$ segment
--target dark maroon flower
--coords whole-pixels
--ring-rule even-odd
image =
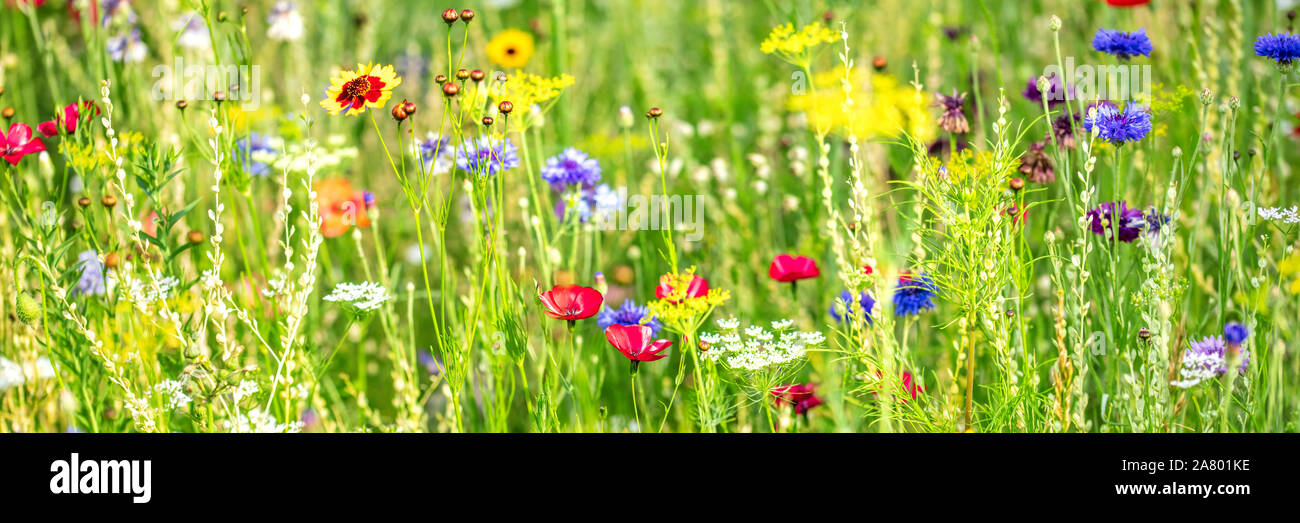
[[[1045,142],[1032,142],[1021,159],[1019,168],[1019,172],[1025,175],[1031,181],[1038,183],[1046,183],[1055,180],[1054,168],[1050,159],[1044,152]]]
[[[954,88],[952,96],[947,96],[942,94],[938,94],[938,100],[935,105],[944,109],[939,119],[939,127],[944,130],[953,133],[960,134],[969,132],[970,128],[963,112],[963,107],[967,94],[965,93],[958,94]]]
[[[1034,77],[1029,80],[1026,88],[1023,92],[1024,97],[1038,106],[1041,107],[1043,100],[1045,94],[1049,107],[1054,107],[1062,103],[1066,100],[1066,89],[1061,84],[1060,78],[1054,73],[1047,77],[1049,82],[1048,92],[1043,94],[1038,87],[1038,78]]]
[[[1052,127],[1052,135],[1047,136],[1044,141],[1051,141],[1054,134],[1056,143],[1071,150],[1076,146],[1072,121],[1078,121],[1080,117],[1077,112],[1073,114],[1067,113],[1058,116],[1053,120]]]

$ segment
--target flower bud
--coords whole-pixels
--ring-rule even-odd
[[[104,207],[112,209],[117,203],[117,198],[112,195],[106,195],[101,199],[101,203]]]
[[[90,198],[86,197],[82,197],[77,200],[77,204],[82,208],[86,208],[91,205],[92,202]]]
[[[1023,178],[1018,177],[1014,177],[1009,180],[1009,187],[1014,191],[1019,191],[1024,188],[1025,182]]]
[[[434,79],[436,84],[443,84],[447,82],[448,78],[446,75],[442,74],[437,74]]]
[[[653,107],[648,110],[646,114],[650,118],[657,119],[663,115],[663,110],[658,107]]]
[[[618,122],[621,127],[626,128],[630,128],[634,123],[632,110],[627,106],[621,106],[619,110]]]
[[[14,117],[15,113],[15,109],[12,107],[6,107],[0,112],[0,116],[6,119],[10,119]]]
[[[1201,90],[1199,97],[1200,100],[1203,105],[1209,105],[1214,102],[1214,97],[1212,92],[1207,88]]]
[[[178,110],[184,111],[188,106],[188,102],[184,100],[178,100],[175,105]]]
[[[415,114],[417,110],[417,106],[415,103],[404,100],[402,107],[405,112],[409,117]]]
[[[198,244],[203,242],[205,238],[205,234],[201,231],[197,230],[191,230],[187,235],[187,241],[192,244]]]
[[[442,12],[442,18],[449,26],[454,23],[460,18],[459,14],[456,10],[452,8],[448,8]]]
[[[443,84],[442,89],[443,92],[446,97],[453,97],[458,94],[459,90],[459,86],[454,83],[448,82]]]
[[[116,252],[112,252],[105,256],[104,263],[106,267],[111,269],[116,268],[120,265],[120,257]]]
[[[481,82],[485,77],[485,73],[481,70],[477,69],[470,72],[470,79],[476,82]]]
[[[456,73],[456,78],[463,81],[470,77],[470,73],[467,69],[461,68]]]
[[[392,117],[399,123],[407,119],[408,115],[404,108],[405,103],[399,103],[394,106],[391,111]]]
[[[465,9],[460,12],[460,17],[463,22],[467,24],[472,21],[475,16],[475,12],[470,9]]]
[[[490,116],[484,116],[482,119],[482,123],[485,127],[493,125],[494,121],[494,119]]]
[[[16,311],[18,319],[24,323],[29,325],[33,324],[40,318],[42,311],[41,304],[24,291],[18,294],[16,302]]]
[[[872,63],[874,69],[877,71],[883,71],[887,66],[887,59],[882,56],[875,56]]]
[[[1062,25],[1062,20],[1056,15],[1051,15],[1049,19],[1048,25],[1050,30],[1054,32],[1059,31]]]
[[[513,103],[507,100],[508,101],[503,101],[498,104],[498,110],[503,114],[508,115],[514,110]]]

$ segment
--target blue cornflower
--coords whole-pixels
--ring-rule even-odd
[[[1258,37],[1254,45],[1257,56],[1270,58],[1282,66],[1290,65],[1294,61],[1300,58],[1300,34],[1280,33],[1275,35],[1270,33]]]
[[[1094,126],[1098,128],[1098,136],[1104,141],[1117,145],[1121,145],[1127,142],[1136,142],[1145,137],[1152,129],[1151,115],[1146,109],[1133,104],[1127,104],[1122,111],[1110,103],[1096,104],[1093,114],[1084,117],[1084,129],[1092,133]]]
[[[111,58],[115,61],[129,63],[142,61],[147,57],[148,47],[143,41],[138,27],[133,27],[128,34],[112,37],[106,41],[106,49]]]
[[[629,299],[625,301],[620,309],[611,309],[605,306],[598,315],[597,324],[603,330],[612,325],[622,325],[626,326],[639,325],[645,325],[651,328],[651,338],[657,335],[662,325],[650,312],[648,306],[638,306],[633,300]]]
[[[1113,55],[1121,59],[1128,59],[1136,55],[1150,56],[1153,46],[1145,31],[1145,27],[1132,33],[1116,30],[1100,29],[1095,35],[1092,43],[1095,50],[1101,52]]]
[[[595,186],[584,185],[576,194],[571,194],[558,199],[555,206],[556,217],[564,219],[567,208],[567,202],[571,199],[576,198],[575,210],[581,223],[585,223],[598,216],[598,222],[611,220],[615,218],[622,201],[620,195],[606,184]]]
[[[850,308],[852,300],[852,294],[849,290],[845,290],[840,293],[839,297],[835,299],[829,309],[831,316],[838,322],[843,321],[843,317]],[[859,295],[859,305],[868,323],[873,323],[871,312],[876,301],[864,291]]]
[[[270,166],[262,160],[267,160],[270,155],[274,155],[275,149],[272,144],[270,137],[252,131],[249,136],[236,141],[236,157],[251,176],[265,176],[269,174]]]
[[[78,255],[77,266],[81,272],[77,283],[73,291],[73,295],[103,295],[106,290],[105,274],[103,266],[94,250],[85,250]]]
[[[935,305],[933,301],[937,288],[931,278],[922,274],[905,274],[899,277],[899,283],[895,290],[893,297],[895,312],[898,316],[919,315],[922,310],[934,309]]]
[[[412,154],[424,163],[424,167],[427,171],[436,172],[450,171],[453,152],[450,146],[448,138],[438,133],[429,132],[424,140],[415,142]],[[433,165],[436,158],[437,166]]]
[[[1151,234],[1158,234],[1166,223],[1167,225],[1171,220],[1171,216],[1160,213],[1154,206],[1147,208],[1144,217],[1146,222],[1147,232]]]
[[[561,153],[548,159],[541,169],[542,176],[556,191],[561,191],[570,186],[575,185],[592,186],[601,180],[601,168],[597,160],[589,157],[586,153],[570,147],[566,149]]]
[[[481,174],[485,172],[489,177],[509,169],[518,167],[520,162],[515,145],[508,139],[493,139],[487,136],[483,136],[467,140],[457,147],[457,166],[461,169],[470,173]]]
[[[1224,327],[1224,338],[1229,345],[1239,345],[1245,341],[1249,334],[1248,330],[1243,324],[1236,322],[1229,322]]]

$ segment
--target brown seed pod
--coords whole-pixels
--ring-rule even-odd
[[[1009,187],[1014,191],[1018,191],[1024,188],[1025,184],[1024,178],[1016,177],[1009,180]]]
[[[444,21],[449,25],[453,24],[460,18],[459,14],[454,8],[449,8],[444,10],[441,16]]]
[[[104,260],[104,264],[108,269],[117,268],[120,264],[120,257],[115,251],[106,255]]]
[[[191,230],[187,235],[187,240],[192,244],[198,244],[203,242],[205,238],[205,234],[201,231],[197,230]]]
[[[82,197],[77,200],[77,204],[82,208],[86,208],[90,206],[92,202],[90,198],[86,197]]]
[[[513,103],[507,100],[508,101],[503,101],[498,104],[498,110],[503,114],[510,114],[514,109]]]
[[[117,203],[117,198],[112,195],[106,195],[102,197],[101,202],[102,205],[107,208],[113,208]]]
[[[448,82],[443,84],[442,89],[443,92],[446,97],[452,97],[458,94],[459,90],[459,86],[454,83]]]

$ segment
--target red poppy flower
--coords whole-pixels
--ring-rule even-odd
[[[553,318],[569,321],[571,326],[577,320],[588,318],[598,313],[604,300],[601,293],[592,288],[574,285],[556,285],[550,290],[539,294],[538,296],[544,307],[547,315]]]
[[[685,299],[704,297],[709,293],[709,285],[706,279],[694,274],[686,289]],[[655,294],[658,299],[666,299],[673,294],[674,289],[671,283],[671,275],[664,275],[655,290]],[[679,303],[679,301],[668,299],[668,303]]]
[[[62,128],[68,134],[74,134],[76,130],[80,117],[80,113],[77,103],[67,105],[64,109]],[[60,129],[59,122],[55,119],[49,121],[43,122],[38,125],[38,129],[45,137],[52,137],[58,134]],[[100,111],[92,101],[87,100],[82,102],[82,107],[86,109],[94,108],[96,116]]]
[[[632,361],[632,371],[635,375],[639,362],[645,361],[656,361],[667,356],[661,352],[672,345],[671,341],[663,339],[653,340],[653,329],[646,325],[628,325],[612,324],[604,331],[608,341],[627,358]]]
[[[924,389],[919,382],[915,380],[913,374],[905,370],[902,374],[901,387],[903,391],[909,394],[913,400],[917,399],[918,395],[924,393]],[[883,373],[878,370],[876,375],[879,377],[883,377]],[[899,399],[904,403],[906,403],[907,399]]]
[[[769,268],[769,276],[774,280],[782,282],[792,282],[803,279],[814,278],[820,276],[820,271],[815,260],[802,256],[792,256],[782,253],[774,258]]]
[[[13,123],[10,127],[7,134],[0,134],[0,156],[13,165],[17,165],[21,158],[26,155],[44,151],[45,147],[40,138],[32,136],[32,130],[27,124],[19,123]]]
[[[1104,0],[1109,5],[1115,7],[1132,7],[1149,4],[1151,0]]]
[[[806,384],[790,384],[781,386],[774,388],[769,392],[775,397],[777,404],[793,405],[797,414],[806,414],[808,410],[822,404],[824,401],[814,394],[816,385],[812,383]]]

